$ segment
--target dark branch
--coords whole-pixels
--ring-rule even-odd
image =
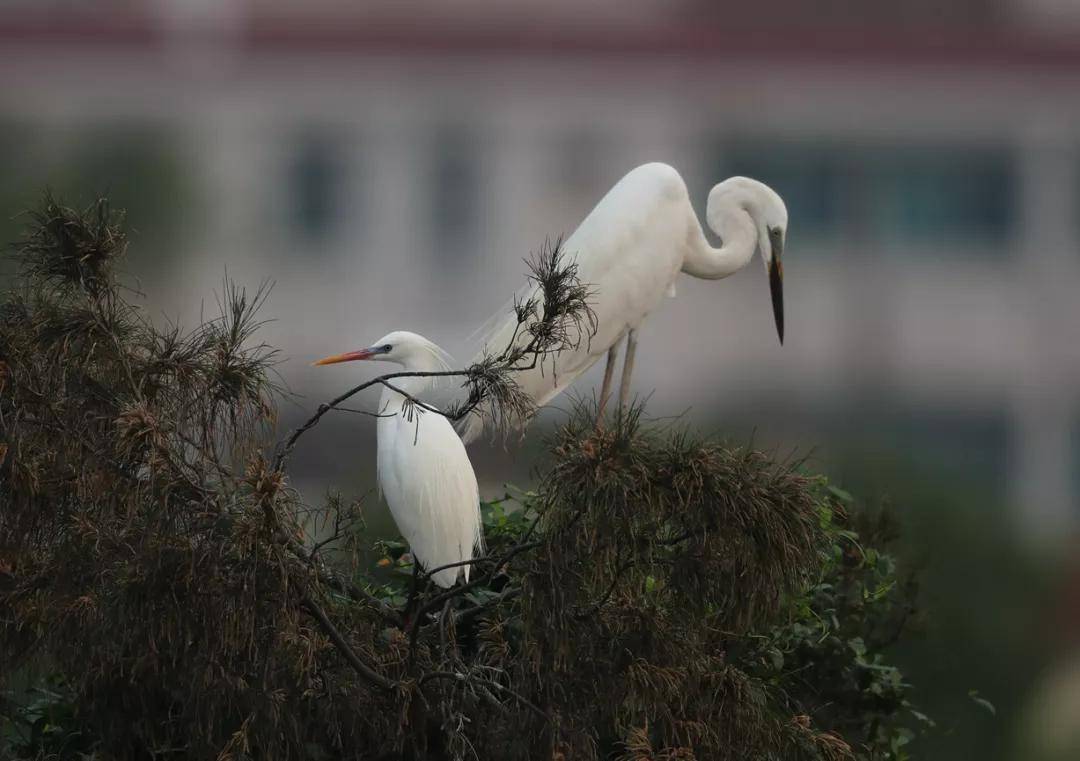
[[[301,593],[301,601],[303,605],[316,619],[333,644],[359,675],[370,683],[384,690],[391,691],[395,688],[394,684],[362,661],[323,610],[311,597],[305,589]]]
[[[454,616],[455,623],[459,623],[467,621],[484,612],[518,596],[522,591],[522,587],[508,587],[501,592],[483,602],[455,613]]]
[[[486,688],[493,689],[509,696],[531,710],[546,722],[550,720],[545,712],[533,703],[515,691],[489,679],[480,679],[460,673],[440,671],[432,671],[424,674],[417,684],[422,688],[425,683],[434,680],[445,680],[457,682],[465,686]]]

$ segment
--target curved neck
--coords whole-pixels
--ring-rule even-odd
[[[697,217],[691,213],[693,218],[687,244],[687,250],[681,270],[694,277],[706,279],[718,279],[730,276],[748,264],[757,245],[757,231],[753,220],[749,213],[737,206],[725,206],[708,215],[714,232],[720,237],[722,244],[719,248],[713,247],[708,241]]]

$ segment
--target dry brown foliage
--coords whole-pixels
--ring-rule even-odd
[[[303,529],[309,509],[290,487],[285,465],[302,435],[346,398],[393,375],[364,384],[323,406],[271,454],[267,444],[274,420],[273,352],[254,338],[265,288],[252,294],[226,283],[219,317],[190,331],[155,328],[126,297],[115,267],[127,244],[119,219],[103,200],[80,212],[47,198],[15,252],[21,270],[0,311],[0,678],[33,661],[61,671],[76,695],[81,723],[97,738],[98,757],[121,759],[495,758],[656,759],[840,758],[848,754],[842,739],[796,720],[763,682],[727,660],[730,644],[771,617],[820,567],[823,535],[813,483],[760,454],[643,428],[636,409],[597,432],[588,411],[578,415],[553,443],[551,461],[520,530],[490,537],[489,556],[476,561],[471,584],[436,591],[420,576],[405,610],[393,606],[347,566],[336,565]],[[541,296],[517,307],[529,340],[460,373],[468,399],[458,416],[484,405],[508,420],[532,414],[513,384],[513,370],[544,359],[592,330],[587,293],[553,247],[534,267]],[[354,515],[348,506],[333,500],[325,507],[338,537],[348,534]]]

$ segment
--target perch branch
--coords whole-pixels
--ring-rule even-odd
[[[394,684],[389,680],[364,663],[355,652],[321,607],[314,601],[306,590],[301,590],[301,601],[304,606],[316,619],[333,644],[359,675],[367,681],[383,690],[390,691],[394,690]]]
[[[489,679],[473,679],[462,673],[439,671],[426,672],[417,684],[422,688],[425,682],[436,680],[443,680],[454,681],[467,686],[476,686],[493,689],[507,695],[520,703],[535,713],[546,722],[550,719],[545,712],[533,703],[515,691]]]

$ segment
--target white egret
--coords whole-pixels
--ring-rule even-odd
[[[429,571],[442,566],[471,560],[484,546],[476,476],[462,441],[445,416],[410,404],[406,396],[385,386],[380,401],[377,425],[377,469],[379,485],[401,534],[408,543],[416,562]],[[360,360],[386,361],[400,365],[407,371],[430,372],[450,370],[448,355],[437,345],[415,333],[399,331],[385,336],[369,348],[328,357],[313,363],[321,365]],[[394,386],[414,397],[432,386],[431,377],[402,377],[392,380]],[[462,575],[468,582],[470,565],[440,570],[431,576],[438,586],[448,588]]]
[[[601,416],[607,402],[621,338],[627,339],[620,390],[620,405],[626,404],[637,343],[636,330],[665,295],[675,296],[675,281],[680,271],[702,279],[725,279],[749,263],[756,248],[760,251],[769,276],[774,318],[781,344],[784,334],[781,261],[788,222],[787,210],[779,195],[760,181],[734,176],[712,187],[706,206],[706,223],[722,242],[719,248],[710,245],[689,200],[686,184],[675,169],[663,163],[649,163],[631,170],[598,203],[562,246],[566,258],[577,263],[579,279],[593,290],[591,302],[597,321],[597,331],[590,341],[560,352],[552,363],[515,374],[515,379],[538,407],[545,405],[607,353],[607,361],[599,405]],[[518,324],[511,308],[494,315],[484,338],[484,349],[500,353],[513,338]],[[475,412],[464,421],[462,435],[467,444],[482,434],[484,418]],[[531,286],[518,296],[519,301],[530,296]]]

